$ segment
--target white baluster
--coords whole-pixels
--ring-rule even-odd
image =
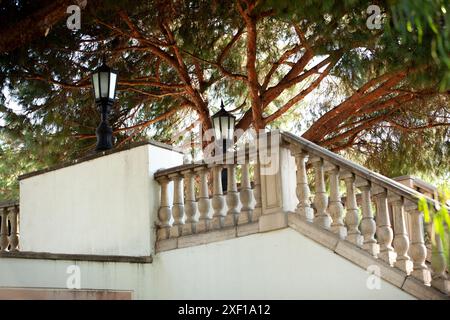
[[[412,271],[412,263],[407,253],[409,248],[409,239],[406,227],[404,212],[403,199],[402,197],[394,195],[389,196],[393,211],[394,227],[394,248],[397,254],[397,258],[394,266],[402,270],[408,274]]]
[[[371,187],[370,182],[364,179],[360,179],[357,184],[362,193],[362,210],[361,231],[363,238],[363,249],[370,253],[372,256],[377,257],[379,250],[379,246],[375,238],[376,229],[376,225],[373,214],[372,210],[371,201]]]
[[[241,224],[246,223],[252,220],[254,206],[253,201],[253,193],[251,187],[249,175],[249,166],[247,162],[241,165],[242,174],[241,177],[241,182],[240,199],[242,204],[241,213],[238,219],[238,223]]]
[[[210,213],[211,207],[211,201],[209,195],[208,186],[208,182],[207,178],[209,169],[206,167],[201,167],[195,170],[199,172],[200,180],[200,192],[198,202],[198,207],[200,215],[199,220],[200,220],[197,224],[197,232],[208,231],[211,227],[211,217]]]
[[[196,225],[198,221],[197,212],[198,214],[197,201],[196,203],[194,181],[195,176],[192,170],[188,170],[183,172],[185,178],[186,184],[185,212],[186,216],[185,226],[183,229],[183,234],[196,233]]]
[[[314,213],[311,207],[310,194],[310,189],[308,183],[306,168],[306,162],[308,157],[307,153],[306,153],[301,150],[297,150],[292,153],[295,158],[297,170],[296,171],[296,180],[297,178],[296,190],[297,198],[299,202],[296,208],[296,213],[302,218],[309,222],[313,222],[314,218]]]
[[[169,236],[169,230],[172,217],[172,212],[169,204],[169,200],[168,185],[171,181],[166,177],[161,177],[157,179],[161,186],[161,194],[160,207],[158,211],[159,225],[160,229],[158,231],[158,240],[167,239]]]
[[[11,234],[9,238],[10,247],[10,251],[18,251],[19,249],[19,222],[18,224],[19,218],[19,207],[17,204],[16,206],[10,207],[9,210],[9,214],[8,218],[10,222],[11,228]]]
[[[408,211],[411,217],[411,244],[409,253],[413,262],[413,270],[411,274],[414,277],[418,279],[427,285],[430,285],[431,279],[431,275],[429,270],[425,263],[426,259],[427,251],[424,240],[424,236],[423,213],[418,210],[416,205],[414,203],[414,207]]]
[[[257,160],[254,165],[254,187],[253,192],[255,200],[255,219],[257,219],[256,215],[260,216],[261,212],[262,205],[261,190],[261,177],[259,157],[257,157]]]
[[[343,178],[345,182],[346,188],[346,212],[345,221],[347,228],[347,236],[346,240],[358,246],[362,246],[362,237],[359,230],[359,212],[356,199],[355,184],[354,185],[355,178],[352,172],[346,172],[341,174],[341,178]]]
[[[4,207],[6,208],[1,209],[1,219],[0,238],[0,251],[4,252],[7,251],[9,243],[8,236],[8,224],[7,220],[8,214],[8,208]]]
[[[236,225],[238,221],[239,212],[237,208],[239,204],[239,195],[237,187],[236,176],[236,164],[227,165],[227,188],[226,203],[228,208],[227,215],[231,218],[232,225]]]
[[[213,218],[213,228],[220,228],[224,226],[224,220],[226,216],[225,205],[225,200],[223,195],[222,180],[222,165],[215,165],[212,167],[213,175],[213,188],[212,207],[214,211]]]
[[[396,254],[392,246],[393,236],[393,231],[391,225],[389,214],[387,197],[387,193],[385,189],[382,189],[381,192],[376,194],[376,206],[377,214],[376,212],[377,234],[377,238],[380,245],[380,252],[378,256],[381,259],[385,261],[390,265],[393,266],[396,259]]]
[[[310,163],[312,163],[314,167],[315,173],[315,188],[314,205],[316,209],[316,216],[313,222],[326,229],[329,229],[331,224],[331,219],[327,211],[328,203],[328,196],[326,192],[324,176],[323,160],[319,157],[315,157],[310,159]]]
[[[339,190],[339,169],[337,166],[333,166],[328,170],[330,185],[330,195],[329,210],[332,221],[331,227],[331,231],[337,234],[341,239],[345,239],[347,235],[347,230],[343,222],[343,206],[341,200],[341,196]]]
[[[183,197],[184,192],[182,175],[180,173],[176,173],[169,176],[173,181],[174,185],[173,202],[172,211],[172,215],[174,220],[173,223],[174,228],[171,229],[171,237],[177,237],[181,235],[182,231],[182,226],[184,223],[185,218],[184,215],[184,195]]]
[[[431,264],[432,278],[431,285],[435,288],[446,294],[450,294],[450,282],[448,279],[446,272],[446,261],[445,256],[443,251],[443,247],[442,240],[440,236],[437,232],[433,232],[433,218],[431,222],[427,224],[428,235],[434,236],[434,242],[432,246]]]

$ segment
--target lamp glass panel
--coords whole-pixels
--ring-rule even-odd
[[[220,117],[217,117],[213,119],[214,132],[216,140],[220,140],[221,138],[220,121]]]
[[[230,117],[229,130],[228,139],[233,140],[234,136],[235,122],[235,118],[231,117]]]
[[[110,80],[109,93],[109,97],[110,99],[114,99],[115,97],[115,90],[117,78],[117,74],[113,73],[110,73]]]
[[[100,74],[97,73],[93,74],[92,78],[94,89],[95,99],[99,99],[100,97],[99,80],[99,75]]]
[[[109,73],[107,72],[100,72],[100,90],[101,98],[106,98],[108,97]]]
[[[221,126],[222,139],[224,140],[228,139],[229,123],[229,117],[225,116],[223,117],[221,117]]]

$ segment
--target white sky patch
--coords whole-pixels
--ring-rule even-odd
[[[19,104],[15,98],[11,96],[10,91],[6,88],[5,87],[2,91],[6,98],[5,105],[7,108],[12,110],[17,114],[23,114],[23,108]],[[0,115],[0,126],[4,126],[5,124],[5,122]]]
[[[6,107],[13,110],[14,112],[19,114],[23,114],[23,108],[19,104],[15,98],[11,96],[9,89],[5,88],[2,91],[6,98]]]

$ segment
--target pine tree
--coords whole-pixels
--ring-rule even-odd
[[[365,155],[360,161],[389,175],[409,171],[416,172],[448,171],[449,116],[448,101],[449,96],[448,31],[449,23],[448,0],[427,1],[426,7],[420,7],[418,1],[377,2],[383,18],[377,28],[368,29],[368,2],[355,0],[295,1],[282,0],[192,1],[111,1],[89,1],[82,13],[82,28],[74,31],[67,29],[64,15],[59,14],[66,4],[61,0],[52,12],[49,1],[40,2],[41,8],[54,13],[45,30],[21,30],[28,33],[21,41],[0,42],[0,83],[4,95],[0,101],[1,131],[3,144],[2,158],[24,158],[30,166],[40,167],[79,157],[93,151],[95,144],[95,128],[100,119],[93,100],[89,75],[106,55],[109,64],[119,71],[118,96],[111,118],[117,146],[148,137],[172,144],[175,135],[200,120],[204,131],[211,127],[210,115],[218,108],[218,99],[222,98],[238,118],[237,128],[274,128],[288,121],[296,121],[305,138],[337,152],[344,150],[352,155]],[[11,0],[1,2],[0,21],[17,25],[36,17],[37,2]],[[418,153],[416,147],[427,148],[420,155],[420,161],[405,161],[401,168],[393,165],[401,152]],[[21,112],[7,108],[7,92],[22,108]],[[8,178],[31,167],[6,170]],[[410,143],[423,136],[423,144]],[[2,160],[2,167],[9,166]]]

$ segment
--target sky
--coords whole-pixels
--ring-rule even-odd
[[[9,90],[6,88],[5,87],[2,91],[6,98],[6,102],[5,104],[7,108],[11,109],[16,113],[21,113],[22,109],[22,108],[13,97],[11,97]],[[4,120],[0,117],[0,126],[4,126],[5,124]]]

